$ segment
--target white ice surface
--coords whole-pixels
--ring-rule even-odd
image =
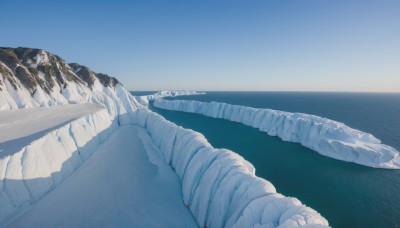
[[[300,143],[304,146],[314,150],[323,155],[340,160],[377,168],[400,169],[400,159],[399,152],[394,148],[384,144],[372,135],[349,127],[342,123],[317,116],[299,113],[292,113],[268,109],[260,109],[243,106],[226,104],[226,103],[192,101],[186,100],[155,100],[154,106],[163,109],[196,113],[216,118],[221,118],[251,126],[272,136],[277,136],[285,141],[296,142]]]
[[[36,202],[51,191],[56,188],[94,153],[100,144],[105,141],[118,126],[116,119],[111,117],[105,108],[79,118],[45,134],[39,138],[22,147],[19,151],[0,159],[0,224],[15,215],[28,206]]]
[[[42,137],[47,133],[83,116],[97,112],[104,108],[94,104],[88,103],[87,104],[65,105],[42,108],[18,109],[12,110],[0,111],[0,158],[18,152],[23,147],[29,144],[33,141]]]
[[[190,212],[183,204],[179,180],[177,176],[169,166],[164,163],[160,153],[143,128],[132,126],[120,126],[109,139],[98,148],[95,154],[74,173],[56,189],[44,197],[29,210],[12,221],[7,227],[138,227],[198,227]]]

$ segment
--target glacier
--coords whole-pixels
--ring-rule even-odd
[[[328,221],[314,210],[304,205],[297,199],[279,194],[271,183],[255,175],[255,168],[241,156],[230,150],[213,148],[203,135],[192,130],[180,127],[148,109],[143,103],[133,96],[114,78],[102,74],[98,74],[79,64],[67,64],[59,57],[38,49],[20,49],[0,48],[0,109],[4,112],[20,109],[31,109],[37,107],[45,109],[51,106],[92,103],[102,107],[68,122],[33,139],[17,151],[0,156],[0,222],[1,226],[24,213],[57,189],[84,165],[98,152],[100,146],[108,141],[116,131],[127,125],[133,125],[143,129],[141,134],[129,136],[136,140],[138,136],[146,148],[150,162],[158,163],[160,160],[170,167],[180,184],[182,200],[197,222],[200,227],[283,227],[314,225],[329,226]],[[176,92],[162,92],[162,94],[176,95]]]
[[[296,142],[321,154],[332,158],[348,162],[353,162],[358,164],[376,168],[395,169],[400,169],[400,159],[399,152],[394,148],[384,144],[372,135],[349,127],[343,123],[309,114],[287,112],[268,109],[250,107],[214,102],[202,102],[190,100],[156,100],[153,104],[156,108],[200,114],[215,118],[219,118],[242,123],[245,125],[253,127],[272,136],[277,136],[285,141]]]

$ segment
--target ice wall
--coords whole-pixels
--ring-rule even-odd
[[[312,115],[297,113],[292,113],[267,109],[261,109],[229,104],[213,102],[208,103],[195,101],[177,100],[170,101],[166,100],[158,100],[154,102],[154,106],[163,109],[187,112],[200,114],[216,118],[221,118],[251,126],[267,133],[272,136],[277,136],[286,141],[301,143],[304,146],[316,151],[320,154],[340,160],[377,168],[400,169],[400,161],[399,152],[394,148],[383,144],[372,135],[349,127],[342,123]]]
[[[50,191],[55,188],[66,178],[72,173],[95,152],[98,146],[107,139],[110,135],[118,126],[117,119],[114,118],[104,109],[86,116],[69,123],[47,134],[43,137],[22,148],[20,151],[10,156],[5,157],[0,160],[0,224],[9,217],[17,213],[25,206],[34,203]]]
[[[197,132],[180,127],[166,120],[161,116],[146,109],[140,109],[133,114],[135,123],[147,129],[154,142],[159,149],[166,163],[170,165],[181,180],[183,200],[196,219],[200,227],[291,227],[309,225],[329,226],[327,220],[314,210],[302,204],[297,198],[286,197],[278,193],[270,182],[256,176],[254,167],[239,155],[226,149],[216,149],[209,144],[204,136]]]
[[[104,142],[119,125],[132,124],[131,114],[138,108],[142,107],[130,93],[124,89],[121,84],[117,84],[114,88],[103,86],[96,78],[91,89],[72,82],[67,92],[62,94],[67,103],[94,103],[104,107],[101,111],[88,115],[63,126],[34,141],[11,156],[1,157],[0,162],[0,224],[9,217],[19,212],[24,206],[34,203],[47,193],[57,186],[78,167],[96,150],[100,143]],[[38,106],[46,106],[59,105],[64,103],[47,103],[40,105],[36,97],[32,97],[23,86],[16,90],[10,86],[6,86],[9,81],[5,80],[5,85],[0,85],[0,104],[13,104],[9,106],[2,106],[11,109],[26,108]],[[55,97],[46,97],[50,102]],[[77,88],[75,91],[70,88]]]

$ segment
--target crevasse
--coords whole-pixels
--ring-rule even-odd
[[[297,142],[323,155],[340,160],[377,168],[400,169],[400,161],[399,152],[394,148],[384,144],[372,135],[349,127],[342,123],[316,116],[300,113],[293,113],[268,109],[254,108],[243,106],[214,102],[204,102],[185,100],[157,100],[152,104],[156,107],[169,110],[196,113],[215,118],[219,118],[241,123],[256,128],[272,136],[279,136],[283,141]]]

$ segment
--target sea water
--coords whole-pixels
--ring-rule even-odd
[[[241,155],[255,166],[257,175],[271,181],[279,192],[287,196],[294,196],[326,217],[333,227],[400,227],[400,170],[392,170],[376,169],[333,159],[321,155],[296,143],[285,142],[277,137],[270,136],[253,128],[242,124],[195,114],[163,110],[151,107],[155,111],[179,125],[203,133],[214,147],[231,149]],[[372,134],[378,138],[384,143],[400,150],[400,94],[370,93],[319,93],[285,92],[208,92],[207,95],[172,98],[203,101],[215,101],[260,108],[268,108],[285,111],[312,114],[343,122],[349,126]]]

